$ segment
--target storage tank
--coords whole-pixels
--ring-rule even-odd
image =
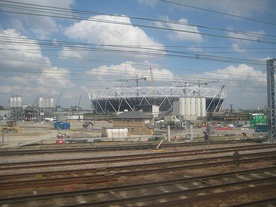
[[[202,117],[206,116],[206,98],[202,98],[204,97],[200,98],[201,100],[201,116],[204,116]]]
[[[195,105],[196,109],[196,115],[198,116],[202,116],[201,107],[201,100],[198,96],[196,99],[196,107]]]
[[[38,108],[44,108],[45,106],[45,98],[43,97],[39,97],[38,100]]]
[[[10,108],[13,108],[14,106],[14,97],[10,97],[9,104],[10,102]]]
[[[193,98],[190,98],[190,115],[196,115],[196,105],[195,100],[197,99]]]
[[[22,108],[23,106],[23,101],[22,97],[18,96],[12,96],[9,101],[10,108]]]
[[[50,98],[50,106],[48,107],[53,108],[55,107],[54,102],[54,98]]]
[[[46,108],[50,108],[50,98],[48,96],[45,100],[45,106]]]
[[[191,115],[190,110],[190,98],[185,98],[185,115],[189,115],[187,116]]]
[[[16,106],[18,108],[22,108],[23,106],[23,102],[22,97],[17,97]]]

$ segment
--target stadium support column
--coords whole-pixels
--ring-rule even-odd
[[[274,77],[275,65],[276,59],[270,59],[266,61],[267,65],[267,103],[268,121],[268,137],[269,141],[274,142],[276,141],[276,132],[275,113],[275,82]]]

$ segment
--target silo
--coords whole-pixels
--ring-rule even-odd
[[[9,104],[10,108],[13,108],[14,106],[14,97],[10,97]]]
[[[50,98],[50,108],[54,108],[55,104],[54,106],[54,98]]]
[[[16,107],[18,108],[22,108],[23,106],[23,102],[22,97],[16,97]]]
[[[179,114],[182,115],[184,115],[184,98],[180,97],[182,98],[179,98],[179,100],[178,103],[179,101],[178,106]]]
[[[198,116],[202,116],[201,105],[201,100],[198,96],[196,99],[196,115]]]
[[[45,106],[45,98],[43,97],[39,97],[38,100],[38,108],[44,108]]]
[[[190,98],[187,98],[186,96],[185,101],[185,111],[186,115],[189,115],[187,116],[191,115],[190,106]]]
[[[50,108],[50,98],[48,97],[46,98],[45,99],[45,106],[46,108]]]
[[[187,103],[187,97],[186,97],[182,99],[182,115],[187,115],[187,108],[186,105],[187,107],[186,101]]]
[[[22,108],[23,106],[23,101],[22,97],[16,96],[12,96],[9,100],[9,102],[10,108],[15,109]]]
[[[202,114],[200,115],[205,116],[206,116],[206,98],[202,98],[204,97],[200,98],[201,100],[201,112]]]
[[[195,104],[196,99],[192,97],[191,99],[190,97],[190,115],[194,116],[195,114],[196,116],[196,102]]]

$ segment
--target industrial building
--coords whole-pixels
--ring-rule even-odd
[[[55,109],[55,103],[53,98],[51,97],[45,97],[39,96],[33,104],[24,104],[23,101],[23,97],[19,96],[11,96],[9,100],[9,106],[10,112],[9,119],[19,120],[17,119],[29,121],[31,120],[36,121],[41,121],[46,119],[44,118],[52,117]]]

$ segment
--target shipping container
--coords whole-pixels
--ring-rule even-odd
[[[55,122],[54,125],[54,129],[61,129],[59,130],[64,129],[65,130],[66,129],[70,129],[70,122]]]

